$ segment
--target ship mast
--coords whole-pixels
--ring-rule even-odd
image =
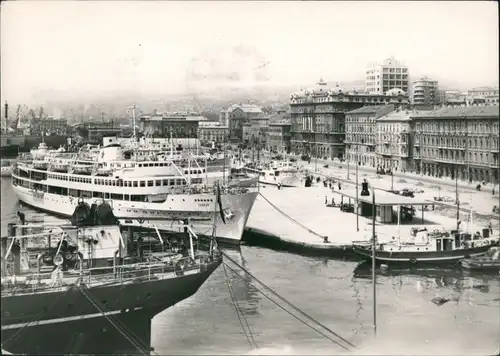
[[[9,102],[5,101],[4,110],[5,108],[5,114],[4,112],[5,118],[5,123],[4,127],[5,133],[7,133],[8,121],[8,103]]]
[[[133,139],[135,143],[136,141],[136,106],[134,103],[133,108]]]

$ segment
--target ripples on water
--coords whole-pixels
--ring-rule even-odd
[[[404,354],[421,355],[495,354],[499,347],[500,323],[500,276],[465,275],[459,270],[431,270],[415,272],[391,272],[378,275],[377,298],[378,338],[373,342],[372,315],[372,288],[370,267],[356,268],[359,263],[325,258],[312,258],[255,247],[242,246],[241,251],[228,250],[228,254],[262,281],[291,302],[357,346],[353,354]],[[273,304],[248,283],[228,272],[239,305],[246,317],[258,346],[257,350],[250,349],[241,327],[226,283],[224,271],[221,266],[194,296],[168,309],[153,319],[152,343],[157,354],[260,354],[264,355],[319,354],[346,354],[339,347],[305,326]],[[14,219],[19,206],[8,186],[8,180],[2,179],[2,236],[6,231],[7,221]],[[45,215],[22,208],[28,219],[43,219]],[[437,296],[451,300],[439,307],[431,300]],[[58,221],[53,218],[45,217],[45,221]]]

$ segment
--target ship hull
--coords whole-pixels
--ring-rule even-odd
[[[375,258],[378,263],[383,263],[403,265],[430,265],[455,264],[464,258],[484,255],[494,245],[491,244],[479,247],[447,251],[436,251],[414,252],[405,252],[383,251],[377,250],[375,254]],[[372,259],[372,251],[370,246],[362,245],[353,245],[353,251],[365,259]]]
[[[203,272],[162,280],[154,280],[109,286],[93,287],[85,290],[91,297],[92,303],[76,285],[69,290],[46,293],[2,296],[1,312],[2,318],[2,348],[12,353],[39,354],[144,354],[144,350],[150,349],[151,319],[160,312],[193,295],[218,266],[221,262],[214,262]]]
[[[211,236],[213,232],[213,226],[217,227],[214,234],[223,241],[233,244],[239,244],[258,192],[249,192],[237,195],[227,194],[221,196],[223,211],[225,222],[223,222],[220,212],[215,213],[215,225],[213,221],[214,215],[213,210],[219,208],[215,202],[216,198],[214,194],[186,195],[174,195],[164,203],[149,203],[115,200],[106,200],[113,208],[113,213],[124,225],[139,226],[150,228],[156,227],[161,230],[178,232],[182,231],[182,219],[189,219],[192,226],[197,234]],[[78,203],[77,198],[49,193],[42,193],[17,185],[12,185],[13,190],[20,201],[25,204],[39,210],[67,218],[71,217]],[[86,199],[86,202],[90,204],[94,201],[101,202],[100,198]]]
[[[303,187],[305,183],[298,177],[296,176],[279,178],[275,180],[273,178],[269,177],[264,177],[260,176],[259,179],[259,183],[264,184],[277,186],[279,183],[283,187]]]

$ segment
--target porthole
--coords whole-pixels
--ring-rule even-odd
[[[104,305],[108,304],[107,303],[107,300],[102,300],[101,304],[102,303]]]
[[[146,295],[146,299],[150,299],[152,297],[151,293],[147,293]]]

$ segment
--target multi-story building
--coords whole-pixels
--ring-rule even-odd
[[[296,154],[306,154],[312,156],[332,159],[337,158],[341,159],[345,157],[345,113],[369,105],[380,105],[393,104],[397,106],[408,104],[408,96],[400,89],[389,90],[386,94],[372,95],[353,90],[348,92],[339,86],[328,88],[326,82],[320,80],[315,87],[292,94],[290,100],[291,130],[291,150]]]
[[[230,127],[230,136],[234,139],[242,140],[242,133],[243,123],[248,122],[251,118],[262,114],[262,109],[256,105],[250,104],[234,104],[227,108],[222,108],[219,118],[221,125]]]
[[[98,122],[89,122],[75,125],[76,132],[85,133],[87,137],[83,137],[91,142],[96,142],[101,143],[103,137],[120,136],[123,130],[117,125],[112,122]]]
[[[67,135],[68,131],[68,123],[66,118],[62,118],[46,117],[41,120],[41,129],[45,134],[62,135]]]
[[[376,119],[376,146],[375,150],[376,158],[376,166],[385,170],[398,171],[408,171],[412,169],[411,140],[411,111],[402,108],[391,112]]]
[[[410,88],[409,85],[409,74],[408,67],[393,57],[391,57],[380,63],[371,63],[366,70],[365,91],[371,94],[376,94],[381,95],[394,88],[398,88],[402,90],[406,93],[408,93]]]
[[[425,174],[438,177],[445,176],[454,178],[457,171],[459,179],[473,181],[499,182],[499,106],[469,106],[467,107],[443,107],[427,113],[412,115],[413,147],[413,157],[416,170]]]
[[[420,79],[413,82],[412,89],[411,100],[412,104],[418,106],[423,105],[427,106],[432,105],[438,105],[440,102],[440,93],[438,89],[438,80],[433,80],[427,77],[424,77]]]
[[[200,121],[198,128],[198,138],[202,144],[210,144],[214,143],[215,144],[224,142],[228,138],[229,132],[229,128],[220,124],[219,122],[209,121]]]
[[[375,151],[377,135],[377,124],[375,120],[395,110],[395,105],[384,105],[366,106],[347,112],[345,119],[345,133],[346,159],[350,162],[356,162],[360,165],[367,165],[375,167],[376,161]]]
[[[456,106],[465,106],[467,103],[467,99],[466,101],[467,94],[462,92],[458,90],[446,90],[442,92],[441,93],[441,104],[444,105],[449,106],[447,105]]]
[[[140,117],[140,131],[146,136],[166,137],[183,138],[197,138],[199,120],[198,119],[182,117],[180,116],[166,117],[158,115],[145,115]]]
[[[499,89],[490,87],[478,87],[467,91],[467,105],[476,104],[499,105]]]
[[[267,139],[267,145],[270,151],[281,153],[284,152],[289,153],[291,150],[291,134],[290,132],[291,128],[291,124],[290,119],[285,119],[275,122],[270,122]]]

